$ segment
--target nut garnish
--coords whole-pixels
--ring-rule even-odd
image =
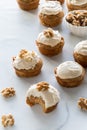
[[[79,108],[83,110],[87,110],[87,99],[83,98],[80,98],[78,102],[78,104]]]
[[[22,49],[19,54],[20,59],[21,58],[25,58],[24,57],[27,52],[25,49]]]
[[[44,91],[48,90],[49,86],[50,85],[46,82],[39,82],[37,85],[38,92],[39,91]]]
[[[15,91],[14,88],[6,88],[1,91],[2,96],[4,96],[6,98],[11,97],[15,95]]]
[[[78,26],[87,26],[87,11],[81,11],[77,10],[72,12],[71,12],[67,15],[66,20],[73,25]]]
[[[14,119],[12,115],[10,114],[6,115],[3,115],[1,119],[2,125],[5,127],[14,125]]]
[[[54,36],[53,30],[50,28],[46,29],[48,30],[44,30],[44,35],[48,38],[50,38]]]

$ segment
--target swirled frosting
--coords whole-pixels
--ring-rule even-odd
[[[60,96],[59,98],[59,93],[56,88],[52,87],[54,86],[49,85],[49,88],[45,91],[38,91],[37,86],[37,84],[35,84],[30,87],[29,88],[27,92],[26,97],[30,98],[28,97],[32,96],[40,98],[42,98],[42,99],[45,103],[45,107],[48,108],[55,105],[59,102]]]
[[[24,69],[26,70],[33,69],[37,63],[39,59],[39,58],[35,52],[31,51],[21,50],[19,54],[15,57],[15,60],[13,60],[13,66],[17,69],[19,70]]]
[[[52,47],[56,46],[59,42],[60,44],[61,38],[61,34],[57,31],[53,30],[50,28],[47,29],[40,33],[37,39],[37,41],[41,44],[48,45]]]
[[[62,12],[62,7],[60,3],[61,2],[55,1],[46,1],[46,2],[42,4],[42,6],[40,10],[40,14],[41,13],[49,15],[55,15],[59,13],[61,10]]]
[[[71,4],[76,5],[82,5],[87,4],[87,0],[68,0]]]
[[[79,54],[83,54],[81,55],[87,56],[87,40],[83,41],[82,41],[77,44],[74,49],[74,53],[77,52]]]
[[[71,61],[67,61],[61,64],[57,67],[57,75],[56,76],[60,77],[62,79],[70,79],[78,77],[82,74],[82,70],[83,70],[82,66],[77,63],[78,62]]]

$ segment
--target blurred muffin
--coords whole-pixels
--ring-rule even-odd
[[[66,3],[69,11],[76,10],[87,10],[87,0],[66,0]]]
[[[55,1],[45,1],[45,3],[43,3],[39,13],[39,18],[42,25],[50,27],[53,27],[58,25],[61,24],[64,14],[62,8],[61,4],[59,3],[61,2]]]
[[[65,0],[50,0],[51,1],[58,1],[62,4],[63,4]],[[48,1],[49,1],[49,0],[45,0]]]
[[[43,64],[42,61],[38,55],[34,52],[33,51],[21,50],[17,56],[15,57],[13,57],[13,66],[17,75],[21,77],[30,77],[38,75],[40,72]]]
[[[59,54],[61,52],[64,45],[64,39],[59,32],[54,30],[50,28],[47,29],[40,33],[36,41],[36,44],[38,48],[41,53],[47,56],[53,56]]]
[[[84,78],[85,74],[85,70],[84,69],[81,65],[76,62],[72,61],[67,61],[61,64],[57,67],[56,67],[54,71],[56,79],[57,79],[57,81],[61,86],[69,88],[79,86],[77,85],[81,85],[80,84]]]
[[[56,88],[55,88],[51,85],[46,82],[40,82],[36,84],[35,84],[30,87],[29,88],[27,92],[26,99],[26,103],[30,106],[32,106],[36,104],[40,104],[42,107],[44,112],[47,113],[53,111],[56,107],[59,102],[60,96],[59,98],[59,93]]]
[[[87,36],[87,10],[73,10],[75,11],[70,11],[66,16],[65,18],[68,29],[75,35],[78,36],[83,37]]]
[[[75,46],[73,54],[75,61],[82,65],[83,67],[87,67],[87,40],[79,42],[76,46]]]
[[[17,0],[17,2],[20,8],[27,11],[30,10],[36,9],[37,8],[39,4],[39,0]]]

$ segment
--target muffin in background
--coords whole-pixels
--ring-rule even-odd
[[[55,1],[45,1],[42,5],[39,12],[39,18],[42,25],[50,27],[53,27],[58,25],[61,24],[62,20],[64,16],[64,11],[63,13],[62,7],[60,3],[61,2]]]
[[[39,2],[39,0],[17,0],[17,2],[20,8],[27,11],[32,10],[38,8]]]
[[[20,77],[30,77],[38,75],[41,71],[41,70],[43,63],[41,59],[36,53],[32,51],[28,51],[24,49],[23,51],[22,49],[16,57],[13,57],[13,66],[17,75]]]
[[[46,29],[38,35],[36,42],[36,44],[38,48],[39,51],[44,55],[49,56],[53,56],[58,54],[62,51],[64,44],[64,39],[59,32],[54,30],[50,28],[49,28],[47,29]]]
[[[69,11],[76,10],[87,10],[87,0],[66,0],[66,4]]]
[[[57,81],[60,85],[64,87],[71,88],[79,86],[82,82],[84,78],[85,74],[85,70],[81,65],[74,61],[68,61],[64,62],[59,65],[54,69],[54,73]]]
[[[73,56],[74,56],[75,61],[82,65],[83,67],[87,67],[87,40],[86,40],[79,42],[74,48]]]

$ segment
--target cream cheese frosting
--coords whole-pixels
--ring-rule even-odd
[[[37,63],[39,59],[39,57],[35,52],[31,51],[21,50],[19,54],[16,56],[14,61],[13,62],[13,66],[17,69],[19,70],[24,69],[26,70],[33,69]]]
[[[63,79],[70,79],[78,77],[82,74],[82,70],[83,70],[82,66],[77,63],[78,62],[71,61],[67,61],[61,64],[57,67],[57,75],[55,75]]]
[[[74,49],[74,53],[77,52],[79,54],[83,54],[81,55],[87,56],[87,40],[83,41],[82,41],[77,44]]]
[[[40,14],[41,13],[49,15],[55,15],[59,13],[61,10],[62,12],[62,7],[60,3],[61,2],[55,1],[46,1],[46,2],[42,4],[42,6],[40,10]]]
[[[87,4],[87,0],[68,0],[71,4],[75,5],[79,6],[77,5],[82,5]]]
[[[49,86],[48,90],[44,91],[38,91],[37,86],[37,84],[32,85],[30,88],[29,88],[27,92],[26,97],[28,97],[29,98],[32,94],[32,96],[40,98],[41,97],[45,103],[45,107],[48,108],[55,105],[59,102],[60,97],[59,96],[59,91],[58,93],[57,89],[50,85]]]
[[[37,38],[37,40],[40,44],[48,45],[52,47],[56,46],[59,43],[60,43],[61,40],[61,34],[58,31],[54,31],[54,30],[48,28],[47,30],[45,30],[45,32],[47,31],[48,34],[50,29],[52,32],[51,33],[53,33],[53,35],[48,37],[48,36],[45,35],[44,31],[39,34],[38,38]],[[48,35],[49,35],[49,34]]]

